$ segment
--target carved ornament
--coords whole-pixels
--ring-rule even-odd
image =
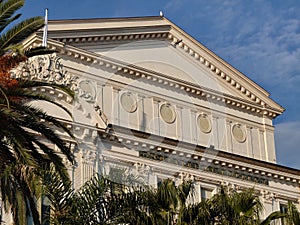
[[[11,71],[12,77],[17,78],[21,78],[30,80],[46,82],[54,84],[63,85],[68,87],[75,92],[79,88],[77,83],[78,77],[70,74],[64,67],[61,63],[59,57],[55,54],[51,54],[49,55],[42,55],[29,58],[28,60],[20,64],[18,67]]]

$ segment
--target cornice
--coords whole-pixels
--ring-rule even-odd
[[[135,135],[123,137],[120,131],[123,129],[128,131],[130,129],[118,127],[112,127],[111,129],[99,128],[80,123],[65,120],[61,120],[69,129],[73,129],[75,136],[79,134],[84,134],[84,140],[78,139],[75,140],[63,135],[63,137],[70,145],[72,152],[79,153],[79,157],[83,159],[82,163],[90,165],[94,165],[96,154],[98,148],[94,141],[98,138],[107,141],[110,145],[123,146],[140,153],[142,149],[147,152],[162,152],[174,156],[178,155],[187,162],[192,159],[201,161],[204,164],[219,167],[225,170],[234,170],[238,174],[253,174],[253,176],[267,180],[269,183],[254,182],[247,179],[241,179],[234,176],[228,176],[208,170],[202,169],[195,169],[185,166],[181,166],[165,161],[158,161],[132,154],[125,154],[121,151],[116,151],[110,148],[101,148],[101,155],[99,160],[107,162],[117,163],[126,166],[134,166],[138,169],[139,173],[150,173],[163,174],[173,178],[190,180],[194,182],[203,182],[215,185],[225,185],[231,188],[240,190],[246,188],[253,187],[264,200],[280,200],[297,202],[299,199],[299,193],[290,188],[286,189],[285,186],[279,187],[270,183],[273,182],[284,184],[298,188],[300,183],[299,175],[300,171],[298,170],[274,164],[251,159],[247,163],[243,164],[243,157],[228,153],[226,158],[220,152],[216,155],[215,153],[210,154],[207,150],[205,152],[193,151],[193,153],[189,153],[188,148],[183,146],[182,150],[175,146],[179,144],[177,140],[174,140],[166,138],[158,143],[154,134],[154,138],[149,138],[149,134],[137,131]],[[70,168],[79,166],[76,164],[72,164],[63,156],[63,162]],[[228,161],[228,155],[233,156],[233,161]],[[81,141],[85,142],[84,146],[81,146]],[[148,140],[155,141],[150,143]],[[205,147],[197,146],[203,149]],[[143,138],[142,141],[137,139]],[[256,166],[257,162],[260,166]]]
[[[113,41],[128,41],[142,39],[148,39],[160,37],[159,34],[168,33],[170,29],[170,25],[161,25],[159,26],[142,26],[138,28],[132,27],[124,27],[120,30],[119,28],[99,28],[87,29],[81,30],[75,33],[74,34],[74,30],[63,30],[53,31],[49,34],[48,38],[52,39],[66,43],[70,43],[74,44],[79,43],[83,43],[87,44],[92,43],[99,42],[103,43]],[[36,33],[40,36],[42,36],[42,30]]]
[[[243,99],[210,89],[203,87],[154,71],[149,70],[135,65],[131,65],[125,62],[80,49],[62,42],[49,39],[48,44],[49,48],[57,51],[62,54],[80,61],[84,64],[91,65],[97,67],[101,67],[106,70],[112,70],[120,74],[140,79],[142,78],[148,81],[154,82],[174,89],[177,91],[183,91],[198,98],[204,98],[210,101],[218,102],[224,105],[225,104],[229,107],[240,108],[240,109],[249,113],[256,114],[273,118],[282,113],[281,109],[269,107],[269,106],[242,87],[239,86],[236,82],[230,81],[236,88],[240,87],[242,92],[245,90],[245,94],[249,96],[252,100]],[[24,42],[25,48],[35,47],[41,45],[41,37],[36,35]],[[203,62],[209,68],[214,70],[219,75],[229,82],[229,77],[200,57],[199,58],[200,62]],[[143,35],[144,38],[169,38],[166,33],[158,33],[152,36]],[[141,35],[137,36],[132,35],[132,38],[140,38]],[[118,41],[118,38],[114,39]],[[195,54],[193,55],[197,58]]]
[[[164,145],[163,148],[171,148],[176,149],[174,148],[182,147],[182,151],[185,151],[187,149],[191,149],[195,150],[194,152],[206,153],[210,152],[213,157],[217,157],[226,158],[228,161],[228,163],[234,163],[239,162],[241,167],[245,167],[245,166],[250,164],[255,167],[251,169],[270,169],[265,172],[271,172],[271,170],[279,170],[282,172],[295,175],[300,179],[300,170],[295,169],[279,165],[242,156],[222,151],[212,148],[208,148],[177,140],[169,138],[163,138],[159,136],[152,134],[123,127],[115,125],[113,131],[119,135],[123,134],[128,135],[129,139],[131,137],[139,138],[142,144],[146,141],[152,141],[156,143],[158,142]],[[216,155],[215,153],[219,153]]]
[[[254,186],[252,182],[245,180],[241,180],[230,177],[224,177],[224,175],[217,174],[208,172],[203,170],[191,170],[190,168],[182,167],[179,169],[177,165],[172,164],[165,162],[158,162],[152,161],[146,158],[137,158],[134,156],[121,154],[118,152],[107,150],[103,152],[103,159],[108,162],[116,163],[121,163],[124,165],[130,166],[141,165],[141,167],[148,167],[148,171],[151,173],[161,174],[171,179],[178,178],[186,180],[190,180],[194,182],[203,182],[214,185],[221,186],[219,185],[227,186],[236,190],[249,189],[247,188],[252,187],[256,190],[257,194],[262,196],[264,200],[272,200],[278,199],[289,200],[294,202],[298,202],[299,198],[299,194],[295,191],[287,190],[283,188],[276,188],[275,192],[274,187],[267,185],[257,183],[256,182]]]
[[[113,27],[118,28],[122,28],[127,26],[134,27],[160,25],[169,25],[169,24],[165,19],[164,17],[156,16],[148,16],[144,17],[138,17],[116,18],[101,18],[79,19],[56,20],[49,20],[48,23],[48,29],[52,31],[55,30],[63,30],[67,29],[72,30],[72,28],[78,30],[83,30],[97,28],[101,27],[102,28],[111,28]]]
[[[93,144],[96,137],[114,144],[114,145],[121,146],[140,152],[158,154],[163,154],[181,159],[185,162],[198,162],[204,165],[208,165],[213,169],[221,169],[225,171],[235,171],[241,174],[249,174],[255,177],[264,179],[269,182],[272,181],[296,186],[300,186],[300,172],[299,170],[283,166],[268,162],[258,160],[222,151],[215,149],[197,145],[168,138],[164,138],[156,135],[130,129],[114,125],[113,127],[107,128],[103,128],[95,127],[80,123],[63,120],[62,121],[67,125],[69,129],[73,129],[75,136],[79,137],[78,142],[81,137],[86,142],[90,140]],[[145,159],[158,163],[162,162],[150,158],[138,156],[140,160]],[[192,171],[199,170],[192,167],[180,166]],[[204,171],[208,173],[215,173],[215,172],[208,170]],[[239,178],[238,180],[244,180]]]
[[[188,143],[180,142],[170,139],[159,137],[152,134],[148,134],[123,128],[116,126],[114,126],[111,133],[100,131],[98,132],[101,138],[118,144],[122,144],[125,146],[140,152],[165,154],[171,156],[181,157],[185,162],[192,161],[198,162],[227,170],[233,170],[238,171],[241,173],[248,173],[267,180],[284,183],[290,183],[299,186],[300,182],[300,171],[286,167],[263,161],[261,161],[225,152],[220,151],[216,149],[208,149],[202,146],[196,146]],[[128,132],[123,133],[124,129]],[[131,136],[127,134],[131,132]],[[137,136],[139,132],[141,136]]]
[[[95,18],[77,19],[72,19],[54,20],[49,20],[49,23],[53,24],[57,24],[76,23],[82,23],[86,24],[88,22],[94,23],[105,22],[121,22],[125,20],[128,21],[143,21],[148,20],[152,22],[154,20],[160,21],[165,17],[157,16],[144,16],[142,17],[127,17],[109,18]]]
[[[58,28],[55,28],[56,23],[60,25],[59,28],[61,32],[72,32],[73,34],[55,39],[69,44],[76,43],[86,43],[98,41],[102,43],[114,41],[134,40],[138,40],[148,38],[155,38],[155,33],[159,33],[163,30],[168,33],[168,41],[175,47],[177,47],[195,60],[203,64],[221,79],[241,93],[248,99],[253,102],[264,105],[268,108],[273,108],[281,113],[285,110],[281,106],[269,98],[269,93],[262,88],[246,76],[226,62],[210,50],[204,46],[173,23],[164,17],[155,17],[143,17],[121,18],[72,20],[50,21],[54,26],[53,28],[49,28],[50,30],[49,34],[58,32]],[[95,36],[96,30],[101,31],[113,30],[113,33],[107,35],[105,33],[99,36]],[[67,29],[71,25],[77,24],[75,32]],[[83,36],[79,36],[81,32],[85,32]],[[122,33],[126,32],[129,31],[126,35],[122,35]],[[88,30],[89,34],[86,33]],[[75,34],[76,38],[73,37]]]

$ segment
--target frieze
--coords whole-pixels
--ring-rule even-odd
[[[140,163],[138,162],[134,164],[136,172],[137,173],[142,174],[146,174],[148,175],[151,170],[151,167],[150,166],[143,163]]]
[[[241,180],[267,185],[269,185],[269,180],[264,178],[262,176],[251,173],[239,171],[233,168],[233,169],[224,168],[219,166],[212,163],[208,165],[204,163],[202,163],[198,160],[192,160],[194,159],[188,160],[182,159],[178,157],[175,157],[169,154],[159,153],[158,153],[151,151],[140,151],[139,154],[140,157],[150,159],[156,161],[162,161],[173,164],[193,169],[207,172],[217,174],[224,176],[231,177]]]

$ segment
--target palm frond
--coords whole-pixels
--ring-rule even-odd
[[[70,220],[71,216],[72,201],[74,193],[70,180],[64,180],[60,175],[55,169],[55,167],[51,166],[42,170],[43,182],[43,195],[47,197],[50,202],[51,212],[50,217],[50,221],[54,224],[72,224],[70,223],[65,223]]]
[[[46,125],[52,124],[52,126],[50,126],[58,130],[60,129],[65,132],[72,138],[74,138],[74,136],[70,130],[70,129],[66,128],[68,127],[60,121],[58,120],[54,117],[49,115],[45,112],[38,108],[36,108],[30,105],[25,105],[23,106],[15,106],[16,108],[18,107],[18,110],[21,111],[28,113],[28,115],[31,115],[32,117],[36,117],[39,119],[38,123],[41,120],[45,120],[45,122],[49,124]]]
[[[18,18],[19,18],[20,14],[13,16],[14,13],[24,5],[24,0],[8,0],[0,3],[0,34],[4,28],[9,24]]]
[[[179,203],[180,201],[181,206],[184,206],[186,203],[188,196],[193,193],[193,185],[191,181],[184,181],[184,182],[180,184],[177,188]]]
[[[157,192],[158,198],[160,202],[161,207],[167,211],[168,211],[171,209],[176,209],[178,205],[177,190],[175,184],[175,182],[169,179],[165,180],[164,180],[161,185],[158,189]]]
[[[19,43],[26,38],[35,31],[42,27],[44,24],[43,18],[41,17],[34,17],[25,20],[19,23],[10,29],[2,35],[1,34],[0,41],[0,55],[9,50],[14,45]]]
[[[26,99],[29,105],[31,102],[32,101],[38,101],[42,102],[44,101],[52,104],[58,106],[58,108],[59,108],[65,111],[70,117],[71,118],[73,118],[72,113],[64,106],[58,102],[43,94],[41,94],[37,92],[33,92],[29,90],[16,89],[14,90],[10,90],[8,94],[9,94],[11,99],[14,99],[15,97],[16,101],[22,99],[25,103]],[[12,105],[16,105],[12,102],[11,103]],[[32,108],[34,108],[33,105]],[[17,104],[19,104],[18,102]]]
[[[34,176],[34,172],[31,167],[17,163],[11,163],[5,166],[4,170],[1,171],[0,182],[1,193],[6,211],[11,210],[15,224],[25,224],[26,218],[29,214],[31,214],[36,224],[40,224],[39,219],[39,214],[36,209],[36,205],[35,198],[31,193],[36,193],[37,187],[36,185],[32,185],[35,178],[36,180],[36,176]]]
[[[21,14],[17,14],[11,18],[7,20],[5,21],[7,22],[2,23],[0,27],[0,33],[9,25],[14,21],[20,18],[21,16]]]
[[[286,217],[287,215],[284,213],[279,212],[281,211],[276,211],[274,212],[273,212],[265,219],[259,224],[262,225],[270,225],[270,223],[274,220]]]
[[[288,220],[290,224],[296,225],[300,225],[300,214],[298,210],[295,205],[291,202],[288,202],[287,219]]]
[[[44,144],[38,141],[36,141],[35,144],[37,144],[40,149],[44,152],[49,159],[54,165],[56,169],[59,173],[62,178],[66,179],[69,177],[68,172],[63,162],[61,157],[52,149],[48,147]]]
[[[32,181],[27,179],[29,177],[34,177],[27,174],[23,174],[21,173],[19,177],[19,181],[21,192],[22,190],[22,195],[27,197],[25,198],[27,198],[25,202],[28,213],[27,214],[28,216],[29,212],[33,220],[34,224],[39,225],[40,223],[39,216],[39,212],[37,208],[36,197],[38,197],[36,192],[33,190],[31,190],[32,186]]]
[[[16,118],[21,115],[17,113],[11,109],[2,108],[1,110],[0,108],[1,134],[4,138],[5,136],[5,142],[10,146],[14,153],[14,157],[20,162],[25,164],[32,165],[34,164],[32,157],[26,149],[26,147],[31,147],[33,150],[34,146],[30,146],[28,140],[27,132],[25,131],[20,123],[20,119],[16,121]]]
[[[11,107],[10,106],[10,102],[8,98],[6,93],[5,92],[5,91],[1,86],[0,84],[0,96],[2,96],[5,100],[7,108]]]

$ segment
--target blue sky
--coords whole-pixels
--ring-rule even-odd
[[[23,18],[44,14],[44,9],[49,7],[49,19],[67,19],[121,17],[126,17],[158,15],[161,9],[165,16],[211,50],[271,93],[271,97],[287,110],[274,121],[275,127],[275,138],[278,163],[300,169],[300,103],[299,99],[300,93],[300,0],[294,0],[173,0],[112,0],[108,1],[90,0],[83,1],[75,0],[71,1],[63,0],[27,0],[25,6],[22,10]]]

